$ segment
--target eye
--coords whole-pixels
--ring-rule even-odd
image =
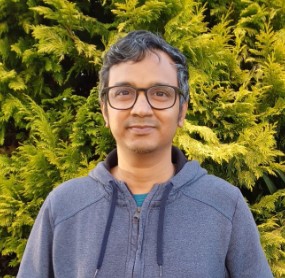
[[[134,89],[131,87],[117,86],[119,87],[114,87],[109,90],[109,98],[116,99],[121,101],[122,100],[128,100],[134,98],[136,93],[135,89]]]
[[[127,96],[131,94],[132,94],[132,90],[129,88],[117,88],[115,91],[114,95],[117,96]]]
[[[172,88],[166,87],[153,87],[150,91],[150,97],[154,99],[161,100],[166,100],[172,98],[174,93]]]
[[[159,91],[155,91],[153,95],[154,95],[158,97],[163,97],[167,96],[167,92],[161,90]]]

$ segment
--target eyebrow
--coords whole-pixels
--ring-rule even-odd
[[[117,82],[113,85],[109,87],[118,86],[128,86],[136,88],[139,88],[133,84],[133,83],[125,81],[126,82]],[[165,83],[161,83],[158,82],[154,83],[147,87],[150,88],[148,87],[159,86],[173,86],[175,85]]]

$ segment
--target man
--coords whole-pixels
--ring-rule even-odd
[[[144,277],[149,278],[161,277],[170,278],[268,278],[273,277],[260,245],[257,229],[252,216],[239,190],[225,181],[210,175],[194,161],[187,161],[182,152],[171,145],[177,127],[181,127],[187,111],[188,94],[188,72],[185,58],[180,52],[152,33],[144,31],[136,31],[130,33],[111,47],[105,57],[100,76],[100,97],[103,116],[116,141],[117,148],[86,177],[71,180],[58,187],[49,195],[42,208],[33,227],[18,274],[18,278],[45,278],[49,277],[66,278],[114,278]]]

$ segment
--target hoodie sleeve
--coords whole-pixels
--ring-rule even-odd
[[[232,221],[232,232],[226,262],[227,269],[231,278],[273,278],[273,276],[260,243],[260,240],[258,231],[252,215],[242,195],[240,193],[237,203],[235,212]]]
[[[17,277],[18,278],[54,278],[52,260],[52,252],[53,230],[52,218],[51,217],[50,202],[49,198],[47,198],[40,210],[33,227],[26,246]]]

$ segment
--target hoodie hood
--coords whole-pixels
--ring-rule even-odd
[[[189,186],[203,176],[207,174],[207,171],[201,167],[197,161],[188,161],[182,151],[175,147],[172,147],[172,162],[175,166],[175,174],[169,181],[164,184],[158,184],[153,186],[159,191],[157,195],[158,199],[156,197],[155,199],[159,200],[166,184],[171,183],[173,184],[173,188],[169,194],[169,197],[173,196],[176,193],[186,185]],[[94,169],[89,172],[89,176],[104,186],[105,190],[111,194],[112,194],[112,188],[111,184],[114,178],[109,171],[118,164],[117,152],[115,148],[107,157],[104,162],[100,162]],[[126,189],[128,191],[124,183],[116,181],[119,191],[126,193]],[[120,193],[119,196],[120,199]]]

